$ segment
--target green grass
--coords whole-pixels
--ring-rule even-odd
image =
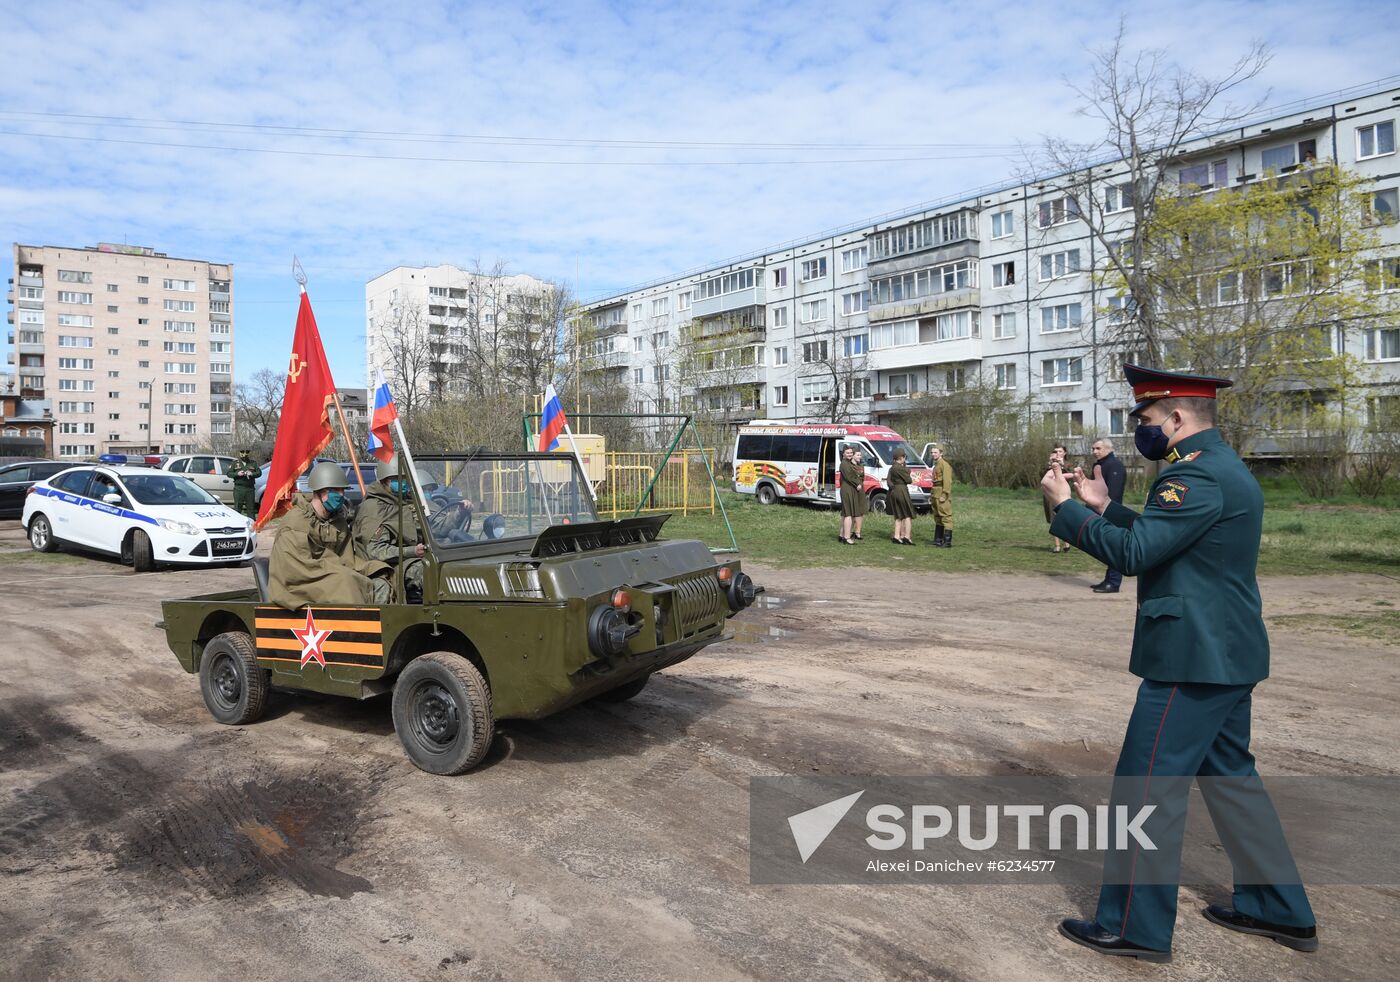
[[[891,544],[892,519],[878,514],[867,517],[862,542],[851,548],[838,542],[839,513],[801,504],[758,505],[754,497],[721,491],[743,556],[759,561],[792,566],[874,566],[922,570],[1098,574],[1104,567],[1084,553],[1053,554],[1038,490],[977,489],[958,487],[954,494],[954,549],[932,549],[933,520],[922,515],[914,521],[915,548]],[[1266,506],[1259,570],[1261,574],[1378,573],[1400,577],[1400,510],[1341,500],[1322,506],[1306,500],[1294,486],[1265,486]],[[729,544],[718,514],[671,518],[665,536],[700,538],[713,547]]]
[[[1392,646],[1400,646],[1400,612],[1394,611],[1330,615],[1304,614],[1281,615],[1270,618],[1270,623],[1290,629],[1338,632],[1354,637],[1381,641]]]

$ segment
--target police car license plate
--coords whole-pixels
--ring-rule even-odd
[[[246,540],[242,538],[215,538],[212,542],[212,550],[215,555],[240,554],[245,550]]]

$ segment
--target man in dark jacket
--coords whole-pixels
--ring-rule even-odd
[[[1141,515],[1110,500],[1105,483],[1075,472],[1081,501],[1074,501],[1060,467],[1052,467],[1040,484],[1055,515],[1051,532],[1124,573],[1138,576],[1138,606],[1129,671],[1142,678],[1115,772],[1112,804],[1145,816],[1143,827],[1154,848],[1123,840],[1106,854],[1103,885],[1093,920],[1065,919],[1060,934],[1102,954],[1168,962],[1175,920],[1182,833],[1192,779],[1196,780],[1235,873],[1232,905],[1209,905],[1202,914],[1214,924],[1306,952],[1317,949],[1315,920],[1277,816],[1249,753],[1252,690],[1269,673],[1269,647],[1256,575],[1264,502],[1258,483],[1214,426],[1217,388],[1231,385],[1229,380],[1173,374],[1127,365],[1124,372],[1138,402],[1130,412],[1139,419],[1134,445],[1145,458],[1169,462],[1153,484]]]
[[[1122,504],[1126,481],[1126,469],[1123,463],[1115,454],[1112,442],[1106,438],[1098,438],[1090,447],[1096,461],[1093,472],[1094,479],[1105,484],[1111,502]],[[1095,593],[1119,593],[1123,573],[1109,566],[1106,570],[1104,578],[1092,588]]]

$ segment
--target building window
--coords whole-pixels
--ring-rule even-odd
[[[1106,187],[1104,193],[1104,209],[1106,213],[1114,213],[1131,209],[1134,203],[1134,186],[1132,182],[1124,182]]]
[[[19,295],[20,299],[37,300],[43,301],[44,292],[42,287],[21,286],[19,290]]]
[[[138,275],[137,280],[138,284],[149,284],[149,276],[143,275]]]
[[[1014,338],[1017,333],[1017,315],[1014,310],[993,314],[993,338],[998,339]]]
[[[116,313],[120,311],[118,305],[110,304],[106,307],[107,313]]]
[[[685,311],[690,309],[692,296],[690,291],[679,293],[677,307],[678,311]]]
[[[952,392],[961,391],[966,388],[966,368],[962,366],[948,368],[945,372],[945,391]]]
[[[897,397],[907,396],[917,391],[917,376],[911,373],[898,373],[888,375],[886,381],[886,394]]]
[[[1016,365],[1012,363],[1003,363],[995,365],[995,372],[996,388],[1011,390],[1016,388]]]
[[[972,337],[979,335],[979,326],[970,311],[959,311],[957,312],[937,315],[934,320],[933,341],[943,341],[961,339]]]
[[[167,374],[195,374],[196,366],[192,363],[164,362],[164,372]]]
[[[643,353],[645,349],[645,338],[638,336],[632,339],[632,347],[634,353]]]
[[[1228,160],[1218,160],[1211,162],[1192,165],[1182,168],[1178,174],[1179,184],[1205,189],[1223,187],[1228,184]]]
[[[669,346],[669,331],[663,331],[661,332],[655,332],[652,336],[652,347],[655,349],[663,349]]]
[[[92,294],[87,292],[59,291],[57,296],[58,302],[63,303],[89,305],[92,303]]]
[[[851,334],[843,338],[843,356],[848,357],[853,357],[865,354],[869,351],[869,337],[867,333]]]
[[[993,276],[993,287],[999,287],[1012,285],[1016,282],[1014,261],[1004,261],[1006,262],[995,263],[992,268]]]
[[[775,288],[787,287],[788,283],[788,271],[787,267],[777,267],[772,271],[773,277],[773,284]]]
[[[194,280],[170,279],[163,279],[163,289],[185,292],[193,292],[196,288]]]
[[[803,343],[803,363],[809,363],[825,362],[828,358],[829,350],[827,340],[807,342]]]
[[[867,245],[841,251],[842,273],[853,272],[865,268],[867,264],[868,250]]]
[[[61,358],[58,359],[58,366],[60,369],[83,370],[93,370],[94,366],[95,360],[91,358]]]
[[[789,387],[786,385],[778,385],[773,387],[773,394],[772,405],[782,407],[788,406],[789,402]]]
[[[670,366],[666,364],[661,365],[656,365],[652,367],[652,381],[656,383],[664,382],[670,379]]]
[[[910,320],[872,325],[869,329],[869,344],[872,351],[917,344],[919,340],[919,330],[917,321]]]
[[[1357,128],[1357,156],[1358,160],[1395,153],[1395,139],[1394,120]]]
[[[1078,217],[1079,209],[1076,200],[1070,196],[1063,196],[1049,201],[1041,202],[1038,207],[1038,227],[1043,229],[1066,223]]]
[[[1061,437],[1077,437],[1083,435],[1083,412],[1079,410],[1046,412],[1043,416],[1044,423],[1052,436]]]
[[[1368,201],[1368,219],[1373,224],[1394,224],[1400,214],[1400,191],[1395,188],[1391,188],[1377,191],[1370,195]]]
[[[1014,212],[1010,210],[1004,210],[991,214],[991,238],[996,239],[1008,237],[1014,233]]]
[[[868,289],[842,294],[842,311],[844,317],[868,311],[870,293]]]
[[[634,384],[640,385],[644,383],[644,368],[634,368],[633,372]]]
[[[789,312],[787,306],[779,306],[771,309],[772,320],[772,324],[775,328],[788,326],[788,318]]]
[[[825,298],[816,300],[801,302],[801,322],[806,323],[812,323],[825,320],[826,316],[826,302]]]
[[[42,325],[44,322],[44,316],[43,311],[26,309],[20,309],[20,323],[25,324]],[[58,317],[58,322],[61,326],[66,324],[65,317],[75,317],[79,315],[66,315],[60,314]],[[91,320],[89,316],[88,320],[90,326]]]
[[[868,375],[863,377],[846,379],[844,384],[846,399],[869,399],[871,394],[871,380]]]
[[[653,317],[662,316],[669,314],[669,297],[659,297],[652,300],[651,313]]]
[[[870,258],[878,260],[912,252],[920,251],[975,237],[976,233],[975,217],[965,210],[951,214],[905,225],[874,234],[868,242]]]
[[[801,278],[803,282],[807,282],[825,277],[827,273],[827,261],[825,257],[803,261],[801,269]]]
[[[167,299],[163,301],[163,308],[168,311],[187,312],[195,312],[195,302],[186,300],[175,300]]]
[[[721,275],[699,283],[694,291],[694,299],[701,300],[753,288],[755,284],[755,270],[751,268],[737,272]],[[636,315],[640,317],[640,304]]]
[[[1039,280],[1044,282],[1073,275],[1080,271],[1080,249],[1072,249],[1064,251],[1042,255],[1040,259]]]
[[[59,347],[93,348],[94,344],[94,339],[86,336],[72,336],[58,335]]]
[[[1268,172],[1282,173],[1292,168],[1297,162],[1296,146],[1291,143],[1285,145],[1263,149],[1261,153],[1261,167],[1263,171]]]
[[[58,269],[57,273],[57,277],[60,282],[91,284],[93,281],[91,272]]]
[[[138,367],[143,368],[150,368],[150,360],[142,360],[138,362]]]
[[[1400,257],[1391,257],[1383,259],[1365,261],[1363,278],[1368,290],[1375,292],[1386,292],[1400,289]]]
[[[1045,334],[1073,330],[1079,327],[1081,323],[1081,305],[1077,303],[1041,307],[1041,333]]]
[[[1400,359],[1400,328],[1373,328],[1364,330],[1364,347],[1365,359],[1369,361],[1387,361]]]
[[[1109,414],[1109,432],[1111,436],[1120,436],[1125,434],[1125,423],[1127,414],[1125,410],[1121,409],[1110,409]]]
[[[773,348],[773,366],[777,367],[782,366],[786,366],[789,362],[789,350],[787,346],[781,346]]]
[[[1082,358],[1076,356],[1042,360],[1042,386],[1072,385],[1082,383]]]
[[[801,384],[802,401],[803,405],[809,405],[826,402],[830,397],[832,390],[832,380],[824,379],[805,381]]]

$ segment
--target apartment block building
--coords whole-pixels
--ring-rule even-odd
[[[1106,342],[1106,324],[1123,298],[1109,294],[1092,272],[1105,266],[1101,248],[1059,180],[1003,185],[916,208],[590,301],[581,308],[590,328],[592,369],[611,384],[630,386],[638,412],[674,411],[681,406],[734,419],[755,417],[812,422],[830,411],[833,384],[849,419],[894,425],[926,400],[965,386],[974,375],[1030,403],[1059,437],[1127,434],[1130,397],[1120,369],[1125,354]],[[1372,181],[1370,209],[1384,245],[1376,260],[1394,272],[1382,282],[1400,284],[1400,160],[1395,151],[1400,89],[1371,86],[1204,138],[1174,157],[1164,179],[1212,190],[1330,160]],[[1335,350],[1353,353],[1374,369],[1375,405],[1395,406],[1400,394],[1400,324],[1338,325]],[[1094,203],[1128,231],[1132,216],[1126,163],[1110,161],[1092,168]],[[685,337],[707,340],[699,362],[677,342]]]
[[[229,264],[174,258],[148,247],[101,243],[90,248],[16,245],[12,246],[15,275],[8,294],[9,362],[15,366],[20,394],[26,399],[46,400],[53,408],[55,457],[79,459],[102,453],[189,452],[233,439],[233,267]]]
[[[491,352],[490,370],[509,374],[517,348],[528,339],[524,332],[553,328],[539,318],[540,308],[553,285],[529,275],[468,270],[449,264],[420,267],[396,266],[366,283],[366,377],[372,391],[375,368],[382,368],[393,385],[413,384],[422,395],[435,397],[470,391],[486,366],[470,352]]]

